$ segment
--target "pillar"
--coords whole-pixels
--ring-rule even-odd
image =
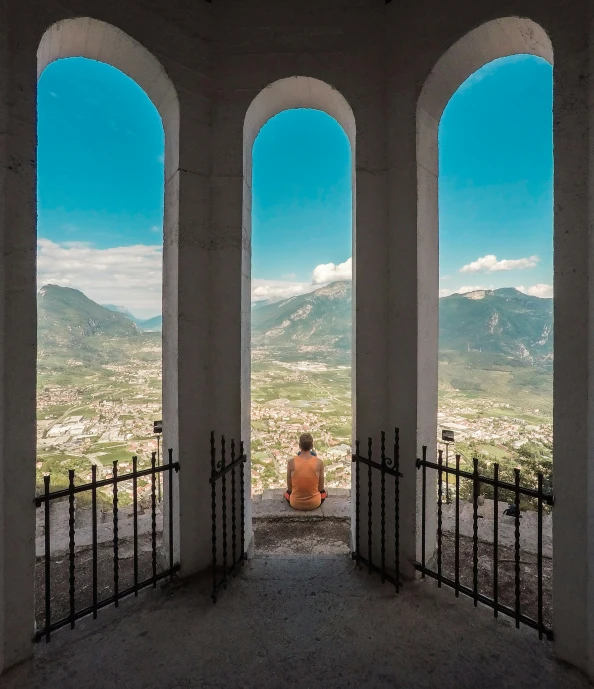
[[[594,249],[592,197],[594,190],[592,175],[594,116],[590,103],[594,89],[590,75],[587,33],[580,27],[574,36],[568,36],[561,46],[555,47],[554,94],[554,140],[555,144],[554,223],[555,300],[554,305],[555,368],[554,385],[554,486],[555,504],[553,512],[553,624],[556,655],[594,677],[594,303]]]
[[[36,47],[30,39],[23,39],[18,51],[8,39],[7,19],[4,4],[0,10],[0,348],[0,672],[32,655],[34,627],[35,510],[36,400],[36,197],[35,176],[36,140]]]

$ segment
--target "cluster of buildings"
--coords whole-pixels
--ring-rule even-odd
[[[447,406],[442,403],[438,415],[439,430],[446,428],[455,431],[457,440],[483,442],[494,441],[518,447],[527,442],[533,442],[548,446],[552,445],[553,437],[552,419],[548,419],[537,409],[525,411],[527,417],[533,417],[533,422],[529,423],[520,416],[513,416],[521,412],[515,407],[506,403],[495,403],[478,400],[474,400],[471,407],[466,401],[448,400]],[[503,413],[493,413],[493,410],[499,410]]]

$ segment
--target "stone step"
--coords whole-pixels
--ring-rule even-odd
[[[252,495],[252,501],[254,502],[262,500],[264,501],[284,499],[284,494],[285,490],[281,488],[276,488],[272,489],[266,489],[261,493]],[[344,497],[349,498],[351,493],[350,489],[346,488],[327,488],[330,497]]]
[[[334,519],[349,520],[351,515],[351,505],[349,496],[328,496],[320,507],[314,510],[306,511],[294,510],[284,498],[254,501],[252,507],[252,519],[287,521],[320,521],[326,519]]]

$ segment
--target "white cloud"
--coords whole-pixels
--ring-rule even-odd
[[[313,291],[315,287],[309,283],[295,282],[280,280],[252,279],[252,286],[251,297],[252,301],[258,301],[266,299],[271,300],[278,300],[283,299]]]
[[[251,295],[252,301],[256,301],[265,299],[278,300],[310,292],[322,286],[335,281],[352,279],[352,257],[340,264],[329,263],[317,265],[312,272],[311,283],[293,281],[296,274],[288,274],[283,276],[283,280],[252,279],[252,291]]]
[[[352,280],[352,258],[350,258],[338,265],[333,263],[321,264],[315,267],[312,273],[312,284],[317,285],[323,285],[334,281],[345,280]]]
[[[553,298],[553,287],[554,286],[542,283],[540,283],[530,287],[518,286],[516,288],[517,290],[529,295],[538,297],[543,298]]]
[[[492,290],[495,288],[491,285],[492,286],[476,285],[471,286],[463,286],[454,291],[457,293],[462,294],[470,292],[486,290]]]
[[[517,259],[507,259],[497,260],[496,255],[487,255],[463,266],[460,270],[461,273],[493,272],[506,271],[520,269],[534,268],[539,261],[539,256],[534,256]]]
[[[450,296],[453,292],[454,294],[453,290],[446,288],[441,288],[439,291],[439,298]]]
[[[88,244],[74,242],[59,244],[46,239],[39,239],[37,268],[38,276],[38,288],[48,283],[78,289],[100,304],[110,303],[122,304],[138,317],[147,317],[162,313],[162,247],[158,245],[143,245],[116,247],[105,249],[98,249]]]

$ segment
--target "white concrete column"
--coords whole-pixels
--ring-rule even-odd
[[[168,448],[173,448],[173,459],[180,462],[180,474],[174,485],[174,500],[179,509],[174,511],[175,552],[181,563],[181,575],[186,576],[204,569],[210,563],[210,468],[209,435],[214,423],[212,401],[217,380],[211,364],[213,345],[212,318],[217,306],[211,291],[211,279],[214,254],[212,244],[210,216],[210,152],[209,101],[196,94],[182,91],[179,95],[179,139],[167,133],[175,129],[166,125],[166,163],[163,286],[163,383],[164,457]]]
[[[33,650],[34,616],[35,519],[34,493],[35,489],[36,417],[36,213],[35,209],[36,107],[36,71],[35,48],[28,39],[16,46],[8,41],[7,19],[0,10],[0,321],[0,672],[30,656]]]
[[[217,345],[213,353],[213,368],[216,372],[217,383],[212,405],[217,433],[226,435],[227,440],[243,441],[248,460],[244,468],[245,534],[245,550],[250,554],[253,550],[253,533],[251,517],[250,413],[251,400],[251,155],[248,163],[244,156],[244,118],[252,97],[249,90],[227,90],[223,78],[219,85],[221,89],[213,109],[212,222],[213,269],[211,286],[212,297],[217,305],[213,318],[212,326]],[[237,498],[239,504],[239,484]]]
[[[438,260],[437,203],[437,155],[433,166],[418,166],[416,121],[417,113],[417,91],[408,74],[398,72],[392,74],[388,85],[389,186],[389,270],[386,281],[389,291],[389,352],[388,356],[390,416],[401,426],[401,509],[400,513],[401,561],[409,563],[405,575],[414,576],[413,562],[421,559],[420,514],[421,473],[416,469],[415,460],[421,455],[422,445],[428,446],[428,458],[435,460],[437,409]],[[430,498],[435,485],[434,471],[427,471],[426,538],[425,556],[430,559],[435,549],[436,516],[435,501]]]
[[[554,483],[555,505],[553,515],[554,556],[553,561],[553,606],[556,655],[594,676],[594,313],[594,261],[593,208],[594,112],[591,105],[594,91],[588,59],[586,31],[582,35],[568,36],[561,47],[555,46],[554,93],[555,208],[554,215],[555,228],[554,249],[555,273],[554,335],[555,340],[554,415]]]

